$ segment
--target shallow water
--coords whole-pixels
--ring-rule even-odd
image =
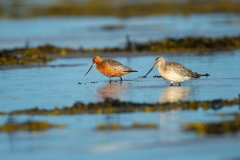
[[[49,120],[54,123],[63,123],[67,125],[67,129],[57,130],[52,130],[45,132],[32,132],[34,133],[21,132],[8,134],[0,133],[0,141],[1,139],[0,152],[3,159],[25,159],[26,155],[30,159],[46,159],[53,158],[64,159],[69,158],[74,159],[78,158],[91,159],[96,159],[97,156],[100,159],[127,159],[136,158],[145,159],[151,157],[151,159],[167,158],[172,159],[179,159],[179,157],[186,159],[228,159],[239,158],[239,154],[235,151],[240,145],[238,142],[240,138],[239,134],[234,135],[198,137],[193,133],[185,133],[181,131],[181,124],[186,122],[199,120],[206,121],[206,119],[213,121],[219,120],[219,117],[210,115],[214,113],[219,113],[234,112],[238,111],[238,106],[233,107],[216,111],[211,110],[205,111],[200,110],[196,111],[186,111],[178,112],[174,111],[165,113],[138,113],[124,114],[102,115],[87,115],[65,116],[32,116],[34,117],[18,116],[14,118],[18,119],[44,120]],[[160,126],[158,129],[150,130],[140,130],[104,131],[98,131],[94,130],[97,124],[102,123],[109,123],[113,122],[128,126],[134,121],[138,121],[143,123],[148,122],[156,123]]]
[[[74,104],[77,100],[85,103],[101,101],[108,97],[119,99],[123,101],[144,102],[152,103],[179,100],[207,100],[218,99],[235,98],[239,95],[240,81],[240,76],[239,72],[240,68],[240,55],[239,51],[235,51],[212,55],[205,56],[183,55],[166,55],[162,54],[160,55],[129,57],[114,57],[114,59],[134,69],[140,71],[123,76],[123,83],[121,84],[118,77],[112,78],[113,83],[109,84],[109,78],[104,76],[97,71],[95,67],[85,76],[84,75],[92,64],[92,58],[60,59],[49,64],[50,65],[58,65],[62,64],[71,65],[68,67],[47,67],[22,69],[8,70],[4,70],[0,72],[0,76],[1,80],[0,87],[1,102],[0,103],[2,111],[10,111],[14,109],[22,109],[31,108],[36,106],[49,109],[55,106],[61,107],[65,105],[69,106]],[[170,88],[170,83],[160,78],[153,78],[153,75],[159,75],[156,67],[146,78],[139,78],[147,73],[154,63],[156,56],[162,56],[168,61],[173,61],[181,63],[191,70],[204,74],[208,72],[211,76],[183,82],[181,87],[175,86]],[[83,64],[80,66],[70,66],[73,64]],[[79,81],[83,84],[78,84]]]
[[[212,53],[200,56],[195,53],[181,54],[159,54],[151,55],[147,53],[140,56],[120,56],[102,57],[114,59],[138,71],[124,76],[121,84],[117,76],[112,84],[108,83],[109,78],[104,76],[97,71],[95,67],[85,76],[84,75],[91,65],[93,57],[60,59],[54,61],[43,67],[36,67],[20,69],[0,70],[0,111],[8,112],[18,109],[29,109],[37,106],[41,108],[52,109],[56,106],[60,107],[73,105],[77,100],[85,103],[102,101],[106,97],[116,98],[125,101],[154,103],[159,102],[186,100],[206,100],[236,98],[240,92],[240,50],[230,52]],[[239,112],[239,106],[235,105],[231,107],[225,107],[218,110],[177,111],[162,113],[157,112],[151,113],[132,113],[104,115],[90,114],[66,116],[16,116],[10,117],[17,121],[36,120],[48,121],[52,123],[62,123],[68,126],[64,129],[54,129],[44,132],[32,132],[0,133],[0,154],[2,159],[44,159],[91,159],[148,159],[239,159],[240,155],[236,150],[239,146],[240,134],[219,136],[198,136],[193,132],[184,133],[181,127],[184,123],[197,121],[210,122],[219,121],[223,119],[212,114]],[[6,48],[16,46],[23,46],[26,40],[30,41],[30,46],[47,43],[55,44],[61,46],[79,47],[80,45],[88,47],[99,47],[121,45],[125,42],[125,34],[129,34],[131,39],[135,41],[143,41],[151,39],[161,39],[167,37],[179,37],[189,35],[211,36],[236,35],[240,34],[239,16],[222,14],[215,15],[193,15],[188,17],[176,16],[165,16],[123,19],[98,17],[72,18],[60,18],[56,19],[44,18],[25,20],[0,20],[0,48]],[[181,63],[189,69],[204,74],[209,72],[210,76],[183,82],[181,87],[177,86],[169,87],[170,84],[161,78],[152,78],[159,74],[156,68],[145,78],[139,78],[146,74],[152,66],[157,56],[162,56],[168,61],[173,61]],[[143,123],[151,122],[157,124],[159,128],[151,130],[144,130],[98,131],[94,130],[98,124],[118,123],[125,126],[129,126],[136,121]],[[104,31],[100,27],[110,24],[116,25],[121,24],[125,26],[122,30]],[[0,116],[0,125],[8,121],[9,116]]]
[[[96,155],[100,159],[115,159],[146,158],[157,159],[161,158],[178,159],[181,157],[187,159],[230,159],[239,158],[240,155],[235,152],[240,144],[235,142],[240,140],[239,134],[236,135],[199,137],[193,133],[186,133],[182,132],[181,125],[187,122],[200,121],[219,121],[221,117],[213,116],[216,113],[226,113],[239,112],[239,106],[233,106],[220,109],[216,111],[211,109],[206,111],[200,109],[197,111],[175,111],[164,113],[133,113],[104,115],[88,114],[84,115],[64,116],[14,116],[12,118],[18,121],[33,120],[45,120],[55,123],[62,123],[67,125],[66,129],[59,130],[55,129],[45,132],[35,132],[31,133],[25,132],[11,133],[13,134],[0,133],[0,152],[2,157],[6,159],[23,159],[27,153],[28,158],[41,159],[48,159],[48,157],[62,159],[80,157],[86,159],[95,159]],[[113,78],[114,82],[111,84],[108,83],[108,77],[103,76],[94,67],[85,77],[84,75],[89,68],[92,62],[92,58],[60,59],[49,64],[50,65],[58,65],[62,64],[71,65],[68,67],[48,67],[6,70],[0,72],[1,84],[0,82],[1,111],[10,111],[16,109],[24,109],[36,107],[52,109],[56,106],[62,107],[66,105],[69,106],[73,104],[77,101],[81,101],[85,103],[101,101],[106,97],[117,98],[124,101],[143,102],[147,102],[152,103],[179,100],[209,100],[223,98],[236,98],[239,93],[240,83],[239,66],[240,55],[239,51],[204,56],[184,55],[177,54],[169,55],[160,54],[167,60],[176,61],[184,65],[188,68],[201,73],[209,73],[211,76],[184,82],[181,87],[178,86],[170,87],[168,82],[160,78],[153,78],[152,75],[158,75],[157,69],[154,69],[147,78],[141,78],[139,77],[145,75],[154,63],[155,57],[160,55],[129,57],[110,57],[120,62],[139,71],[122,77],[124,81],[120,85],[119,78]],[[96,131],[95,127],[99,124],[117,123],[125,126],[129,126],[136,121],[143,123],[151,122],[157,124],[160,128],[151,130]],[[8,116],[0,116],[0,124],[7,122]],[[73,66],[70,64],[84,64],[81,66]]]
[[[48,43],[62,47],[71,47],[75,48],[84,47],[109,47],[124,46],[126,41],[125,35],[129,35],[131,40],[135,42],[145,42],[149,40],[160,40],[168,37],[177,38],[188,36],[205,36],[209,37],[230,36],[235,36],[240,34],[240,16],[237,14],[193,14],[188,16],[176,15],[153,16],[139,17],[133,17],[124,19],[113,17],[77,17],[55,18],[38,18],[21,20],[23,19],[14,19],[0,20],[0,49],[16,47],[24,47],[27,41],[30,47],[41,45]],[[107,26],[117,27],[115,29],[109,30],[103,28]]]

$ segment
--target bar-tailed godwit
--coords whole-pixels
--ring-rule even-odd
[[[192,72],[192,71],[187,69],[182,65],[178,63],[174,62],[165,62],[164,58],[160,57],[157,57],[153,66],[145,76],[147,76],[157,65],[158,67],[158,71],[163,78],[171,83],[171,87],[175,82],[180,84],[178,85],[181,86],[181,84],[180,83],[186,80],[188,80],[194,78],[199,78],[201,75],[196,72]]]
[[[137,71],[132,69],[126,66],[125,66],[117,61],[109,59],[102,60],[99,56],[95,56],[93,59],[93,61],[92,65],[85,75],[90,71],[94,64],[96,64],[96,67],[99,72],[106,76],[110,78],[109,84],[110,82],[111,84],[111,77],[120,77],[120,81],[122,81],[122,76],[126,74],[128,74],[132,72],[139,72]]]

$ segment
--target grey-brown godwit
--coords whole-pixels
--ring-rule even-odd
[[[128,74],[132,72],[139,72],[137,71],[132,69],[126,66],[125,66],[117,61],[109,59],[102,60],[99,56],[95,56],[93,59],[93,61],[92,65],[85,75],[90,71],[94,64],[96,64],[96,67],[99,72],[106,76],[110,78],[109,84],[110,82],[111,84],[111,77],[120,77],[120,81],[122,81],[122,76],[126,74]]]
[[[158,71],[163,78],[171,83],[171,87],[173,84],[174,83],[179,83],[179,86],[181,86],[181,82],[194,78],[199,78],[201,75],[196,72],[192,72],[192,71],[187,69],[182,65],[178,63],[174,62],[165,62],[164,58],[160,57],[158,57],[155,59],[155,63],[153,66],[145,76],[147,76],[154,68],[154,67],[158,66]]]

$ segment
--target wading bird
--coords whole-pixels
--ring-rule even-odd
[[[181,82],[194,78],[199,78],[201,75],[196,72],[192,72],[192,71],[187,69],[182,65],[178,63],[174,62],[165,62],[164,58],[160,57],[158,57],[155,59],[155,63],[153,66],[149,71],[144,77],[146,77],[157,65],[158,67],[158,71],[163,78],[171,83],[171,87],[173,84],[174,83],[179,83],[179,86],[181,86]]]
[[[122,77],[120,76],[123,76],[132,72],[139,72],[134,70],[133,70],[130,68],[126,66],[125,66],[117,61],[109,59],[102,60],[99,56],[95,56],[93,59],[93,61],[92,65],[85,75],[90,71],[94,64],[96,64],[96,67],[99,72],[106,76],[110,78],[109,84],[110,82],[111,84],[111,77],[120,77],[120,81],[122,82]]]

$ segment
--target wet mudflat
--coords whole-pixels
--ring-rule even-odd
[[[112,78],[113,82],[109,84],[109,79],[98,72],[95,67],[84,77],[92,62],[92,56],[87,56],[72,58],[60,58],[41,67],[0,70],[0,112],[8,113],[14,110],[31,109],[35,107],[42,109],[53,109],[57,107],[71,106],[78,101],[85,103],[104,101],[105,98],[110,98],[139,103],[158,103],[181,101],[201,101],[238,98],[240,86],[240,50],[215,52],[202,55],[195,53],[160,53],[135,55],[127,54],[102,56],[102,58],[110,58],[118,61],[138,71],[124,76],[121,84],[118,77]],[[182,126],[189,122],[220,122],[224,120],[233,120],[232,116],[221,117],[215,114],[239,113],[239,105],[205,110],[200,108],[196,110],[157,112],[148,111],[144,112],[109,114],[87,114],[48,116],[36,115],[0,115],[0,125],[10,120],[18,122],[31,121],[47,121],[53,124],[64,124],[65,128],[50,129],[44,132],[31,132],[27,131],[9,132],[0,132],[0,154],[3,159],[26,159],[26,155],[30,159],[64,159],[68,158],[75,159],[128,159],[157,159],[162,158],[167,159],[239,159],[240,155],[236,150],[240,146],[238,142],[240,138],[239,133],[229,133],[222,135],[200,135],[193,132],[184,132]],[[159,17],[146,17],[144,25],[138,25],[143,19],[132,19],[125,23],[123,30],[104,31],[99,28],[111,22],[100,21],[105,24],[87,24],[85,30],[77,25],[75,29],[67,29],[58,25],[56,31],[47,33],[44,28],[39,28],[38,38],[36,38],[36,30],[29,30],[28,34],[24,34],[24,30],[17,35],[9,37],[10,33],[4,32],[7,42],[2,39],[1,48],[9,47],[13,44],[21,45],[26,39],[30,39],[30,45],[55,42],[61,47],[66,41],[73,47],[81,45],[91,47],[103,47],[107,45],[121,45],[125,40],[125,34],[130,32],[130,38],[142,40],[156,38],[160,39],[171,35],[177,36],[194,35],[194,34],[215,36],[236,35],[240,33],[238,16],[198,16],[192,17],[162,17],[157,21]],[[161,78],[152,78],[159,74],[156,68],[145,78],[140,78],[147,73],[154,63],[157,56],[163,56],[166,61],[174,61],[182,64],[187,68],[202,74],[209,73],[210,77],[203,77],[183,82],[181,86],[172,86]],[[126,129],[120,129],[114,126],[112,130],[101,130],[98,126],[118,124]],[[132,124],[153,124],[158,127],[146,128],[132,128]],[[75,37],[77,29],[84,31],[89,39],[84,39],[83,35]],[[55,26],[54,22],[44,19],[36,19],[36,21],[42,21],[49,25]],[[118,37],[109,43],[109,36]],[[77,22],[75,18],[66,19],[66,21]],[[165,22],[166,27],[155,27]],[[67,34],[59,38],[60,31]],[[150,32],[142,32],[150,27]],[[16,20],[10,20],[5,22],[11,23]],[[189,28],[184,25],[180,26],[185,23],[189,25]],[[66,40],[66,35],[70,35],[70,38]],[[116,35],[124,35],[122,39]],[[202,19],[206,23],[200,23]],[[70,23],[64,23],[67,27]],[[175,28],[169,29],[169,25]],[[118,19],[114,25],[119,23]],[[42,32],[47,34],[41,36]],[[172,31],[177,31],[175,35]],[[196,25],[198,30],[196,33]]]

